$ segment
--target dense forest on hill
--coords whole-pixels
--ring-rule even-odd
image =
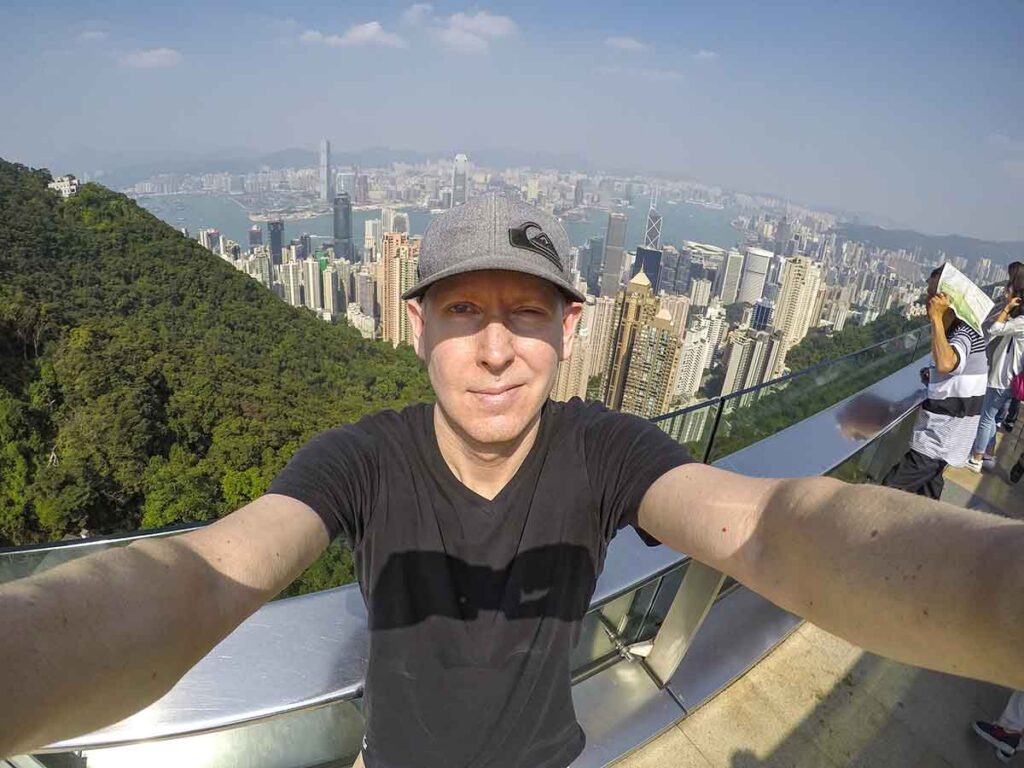
[[[288,306],[270,291],[136,205],[131,199],[91,183],[67,201],[46,188],[50,174],[0,160],[0,546],[25,544],[73,536],[127,531],[218,518],[259,496],[298,447],[319,430],[358,419],[367,412],[433,398],[424,369],[411,350],[364,340],[351,327],[324,323],[306,310]],[[349,558],[333,549],[299,591],[336,579]]]
[[[786,364],[791,372],[796,372],[825,361],[834,359],[866,348],[881,342],[898,336],[910,330],[927,325],[927,319],[922,316],[906,319],[899,310],[891,310],[879,316],[875,321],[864,325],[848,325],[841,331],[829,334],[822,329],[813,329],[787,353]]]

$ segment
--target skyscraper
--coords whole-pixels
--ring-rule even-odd
[[[711,298],[711,289],[712,285],[709,280],[701,278],[691,281],[690,296],[691,304],[695,311],[702,311],[709,305]]]
[[[748,246],[746,250],[738,292],[737,301],[753,304],[762,297],[772,253],[763,249]]]
[[[268,221],[268,230],[269,234],[271,258],[274,265],[278,265],[282,264],[282,252],[284,232],[284,222],[280,220]]]
[[[301,264],[298,262],[291,262],[281,266],[281,272],[284,291],[284,300],[290,305],[296,307],[302,306],[301,281]]]
[[[662,216],[655,208],[657,196],[655,192],[647,218],[644,243],[645,247],[656,250],[660,249],[662,229]]]
[[[628,371],[636,335],[640,328],[650,322],[658,310],[658,301],[653,295],[650,281],[645,274],[641,271],[629,281],[624,291],[620,291],[616,297],[614,314],[615,320],[609,370],[606,380],[604,403],[611,409],[621,409]]]
[[[735,303],[737,299],[743,264],[743,254],[734,249],[729,251],[725,257],[723,265],[718,273],[714,293],[720,297],[722,304],[727,305]]]
[[[574,206],[579,207],[583,205],[584,201],[584,191],[583,180],[582,178],[575,181],[574,192]]]
[[[649,321],[640,323],[637,328],[622,395],[621,410],[647,419],[668,412],[674,393],[681,353],[682,343],[673,325],[670,313],[665,309],[660,309]]]
[[[307,259],[300,262],[294,262],[302,265],[303,270],[304,303],[306,307],[314,311],[323,308],[323,291],[321,270],[318,261],[314,259]]]
[[[369,200],[369,196],[368,177],[364,174],[358,174],[356,178],[356,184],[355,203],[358,205],[365,205]]]
[[[382,234],[382,222],[378,219],[369,219],[364,222],[364,230],[363,263],[376,261],[379,254]]]
[[[605,296],[615,296],[619,290],[624,266],[626,227],[628,220],[626,214],[610,211],[604,245],[604,256],[601,262],[600,295]]]
[[[319,192],[320,200],[325,203],[330,203],[333,199],[333,173],[331,165],[330,152],[330,142],[325,138],[320,141],[319,174],[319,183],[320,187]]]
[[[456,154],[453,167],[452,186],[452,208],[465,203],[467,198],[467,189],[468,157],[464,154]]]
[[[607,368],[610,356],[610,351],[615,325],[615,312],[616,302],[614,297],[597,297],[594,302],[590,339],[588,377],[601,376],[607,378]]]
[[[692,397],[699,389],[703,379],[709,357],[707,349],[709,342],[707,336],[707,326],[700,330],[691,330],[687,335],[680,354],[681,359],[675,387],[675,396],[685,398]]]
[[[777,331],[771,333],[746,328],[730,332],[725,361],[726,372],[721,395],[728,394],[761,384],[774,377],[772,373],[778,366],[778,359],[784,356],[781,333]],[[748,398],[742,398],[741,406],[748,405]]]
[[[401,343],[409,343],[411,332],[404,303],[401,299],[401,294],[415,284],[420,242],[419,238],[409,240],[407,233],[384,233],[382,241],[381,267],[382,271],[381,290],[382,338],[396,347]]]
[[[639,246],[636,253],[631,271],[630,278],[634,277],[639,271],[643,270],[651,282],[653,292],[656,296],[660,292],[662,284],[662,252],[656,248]]]
[[[252,249],[263,244],[262,230],[258,224],[253,226],[249,229],[248,240],[250,249]]]
[[[810,327],[819,319],[813,316],[815,307],[819,307],[819,290],[821,286],[821,269],[819,264],[804,256],[798,256],[789,260],[785,270],[773,325],[782,333],[785,353],[805,337]],[[780,375],[784,362],[783,358],[773,375]]]
[[[552,390],[551,399],[558,401],[565,401],[575,397],[585,398],[588,384],[587,365],[589,361],[590,329],[585,327],[579,330],[573,341],[573,349],[569,358],[560,362],[558,366],[555,383]]]
[[[772,325],[775,310],[775,306],[774,302],[768,299],[762,298],[753,305],[753,309],[751,327],[756,330],[765,330]]]
[[[333,224],[334,248],[336,257],[342,258],[350,262],[355,260],[352,233],[352,205],[349,193],[343,192],[334,198],[333,205]]]
[[[338,315],[342,313],[344,304],[343,296],[339,290],[339,284],[338,273],[333,266],[328,266],[322,273],[323,297],[323,309],[332,316],[332,319],[336,319]]]

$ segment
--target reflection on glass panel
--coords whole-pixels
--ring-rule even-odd
[[[653,600],[638,637],[642,639],[648,639],[653,637],[661,626],[674,599],[690,561],[686,560],[678,567],[667,573],[658,580],[658,588]]]
[[[719,401],[716,399],[670,415],[653,419],[655,423],[675,440],[686,445],[691,456],[698,460],[702,461],[706,454],[714,423]]]
[[[195,526],[183,527],[179,526],[154,533],[144,531],[118,538],[92,539],[77,540],[72,543],[57,543],[52,546],[18,549],[0,550],[0,584],[5,583],[46,571],[57,566],[99,551],[124,546],[141,538],[162,537],[179,535]]]
[[[753,390],[734,393],[723,398],[722,417],[711,448],[710,461],[716,460],[771,435],[831,406],[908,365],[922,353],[924,330],[915,330],[875,346],[783,379],[768,383]]]
[[[650,613],[661,579],[656,579],[589,612],[584,617],[579,644],[572,651],[571,668],[574,683],[602,669],[609,664],[622,659],[612,635],[617,638],[619,645],[626,646],[645,638],[641,637],[641,632]]]
[[[917,416],[917,408],[903,418],[899,423],[871,442],[833,470],[827,475],[851,483],[880,483],[887,473],[899,460],[908,448],[911,435]]]
[[[80,758],[69,753],[35,756],[42,764],[55,767],[78,766],[93,768],[183,768],[304,768],[351,765],[359,751],[365,726],[360,701],[345,701],[216,732],[109,748],[83,751]]]

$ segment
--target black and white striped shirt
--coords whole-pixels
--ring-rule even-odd
[[[988,379],[988,364],[985,352],[986,346],[983,336],[966,323],[958,319],[947,330],[946,337],[958,356],[958,365],[949,374],[942,374],[932,365],[927,398],[920,409],[910,447],[927,456],[946,461],[949,465],[962,466],[969,457],[977,431]]]

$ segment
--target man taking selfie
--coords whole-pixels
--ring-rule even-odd
[[[656,425],[593,402],[548,400],[560,361],[569,357],[584,298],[570,281],[567,234],[553,216],[518,201],[486,194],[434,219],[422,240],[417,284],[405,294],[415,350],[427,367],[437,401],[380,413],[319,433],[299,449],[262,497],[207,527],[177,537],[141,540],[0,588],[0,701],[18,702],[0,721],[0,755],[19,753],[116,722],[157,700],[221,639],[285,587],[340,534],[352,548],[359,585],[367,605],[371,641],[364,695],[366,735],[358,764],[373,768],[565,768],[583,750],[585,737],[573,710],[569,660],[612,537],[628,524],[650,545],[664,544],[723,571],[767,598],[863,648],[916,665],[1024,689],[1024,645],[1017,636],[1024,616],[1023,524],[882,487],[853,486],[828,478],[766,479],[747,477],[697,463]]]

